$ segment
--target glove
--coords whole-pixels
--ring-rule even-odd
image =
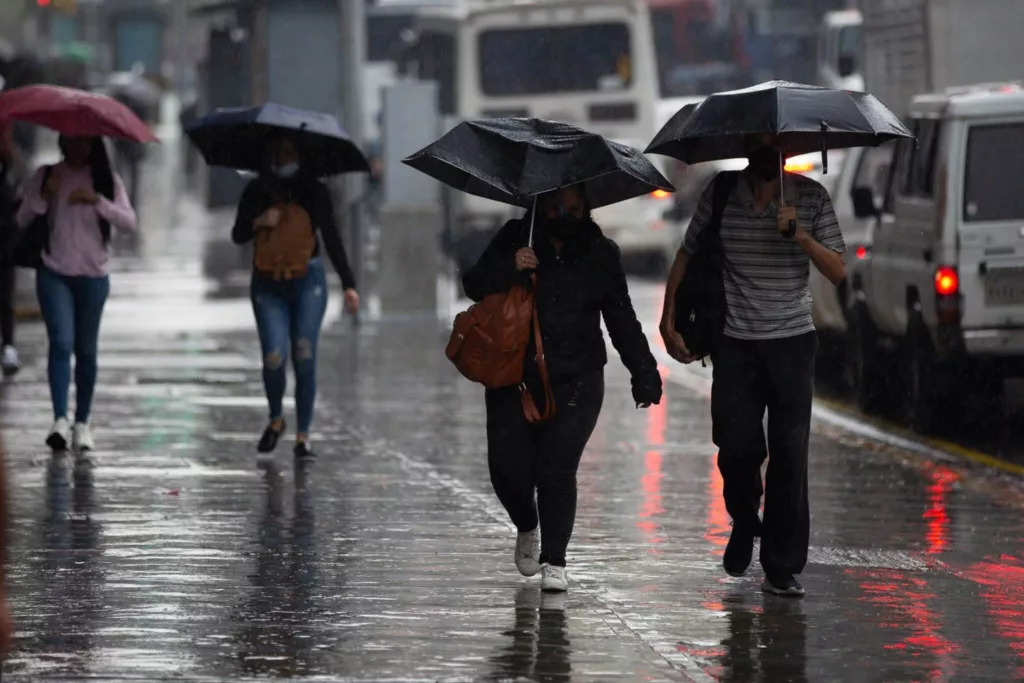
[[[640,379],[634,379],[632,382],[632,395],[638,407],[646,407],[659,404],[663,394],[662,382],[659,374],[653,377]]]

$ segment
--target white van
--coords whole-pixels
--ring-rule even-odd
[[[862,44],[861,32],[864,19],[858,10],[844,10],[825,13],[819,30],[818,43],[818,77],[820,86],[857,91],[864,91],[865,83],[863,75]]]
[[[899,144],[880,220],[876,223],[868,269],[870,278],[859,285],[851,324],[852,368],[860,403],[870,409],[893,390],[893,377],[904,379],[899,387],[907,420],[918,430],[927,431],[960,400],[999,396],[1005,376],[1024,376],[1024,191],[1024,90],[1017,83],[972,86],[914,98],[908,125],[918,140]],[[870,190],[859,189],[854,196],[860,214],[873,212]]]

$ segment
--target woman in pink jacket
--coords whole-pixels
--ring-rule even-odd
[[[136,214],[129,201],[123,182],[113,171],[103,141],[98,138],[73,138],[61,136],[59,144],[63,159],[58,165],[40,168],[29,181],[17,219],[19,227],[26,228],[41,216],[48,216],[49,238],[37,276],[37,293],[49,340],[48,374],[55,421],[45,443],[55,450],[66,450],[70,444],[76,451],[83,452],[95,448],[88,422],[97,374],[97,344],[102,311],[109,292],[109,270],[111,228],[132,232],[136,227]],[[72,352],[75,356],[75,378],[77,401],[73,431],[67,419]]]

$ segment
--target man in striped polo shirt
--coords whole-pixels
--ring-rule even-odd
[[[782,186],[780,155],[785,153],[774,136],[751,136],[747,140],[749,166],[738,177],[722,214],[720,234],[725,260],[723,272],[727,307],[723,338],[713,356],[712,414],[714,443],[719,447],[718,465],[723,477],[725,503],[734,525],[724,558],[724,567],[731,576],[743,576],[752,561],[754,537],[761,537],[760,561],[766,576],[761,590],[782,595],[803,595],[804,589],[796,579],[806,564],[809,539],[809,510],[807,492],[808,445],[817,339],[812,319],[809,277],[811,264],[836,285],[845,278],[844,242],[828,192],[818,183],[801,175],[786,175]],[[661,329],[669,353],[683,364],[695,361],[675,327],[674,299],[689,257],[694,256],[698,236],[712,220],[713,182],[702,195],[667,282]],[[763,490],[760,468],[766,458],[770,458]],[[766,500],[763,522],[758,515],[763,491]],[[768,414],[767,444],[763,426],[765,410]],[[786,203],[780,206],[780,193],[784,188]]]

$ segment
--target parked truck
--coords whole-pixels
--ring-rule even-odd
[[[912,97],[921,93],[942,91],[951,87],[1021,78],[1021,27],[1024,23],[1024,3],[1020,0],[861,0],[860,7],[863,18],[864,64],[865,88],[899,114],[907,113]]]

